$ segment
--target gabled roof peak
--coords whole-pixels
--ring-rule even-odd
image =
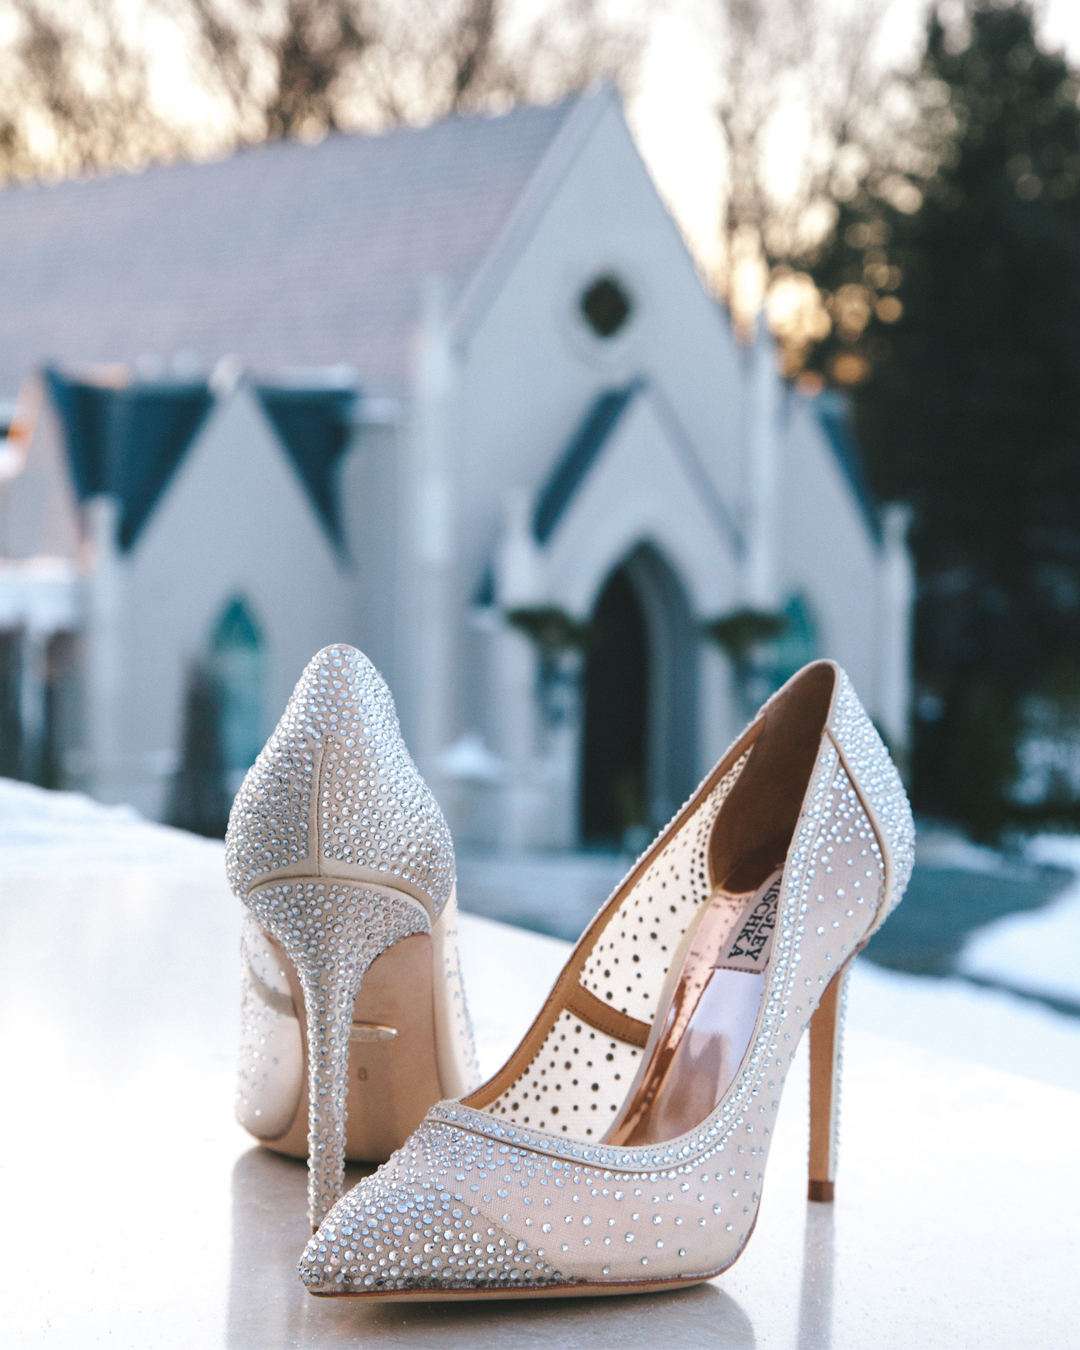
[[[824,431],[846,481],[860,509],[872,537],[880,542],[882,535],[881,521],[876,500],[866,473],[853,420],[853,412],[850,398],[839,390],[825,389],[812,396],[812,406],[818,422]]]
[[[661,388],[641,374],[626,383],[601,391],[593,400],[537,497],[532,520],[533,534],[538,543],[545,544],[550,539],[571,502],[603,451],[640,397],[646,397],[696,489],[704,506],[739,554],[745,545],[742,534],[722,498],[700,455]]]

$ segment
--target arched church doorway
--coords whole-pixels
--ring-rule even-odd
[[[695,625],[680,581],[659,552],[649,544],[636,547],[609,577],[601,591],[592,615],[592,633],[584,670],[580,811],[582,839],[586,844],[640,849],[688,796],[696,780],[697,648]]]
[[[648,638],[642,605],[624,566],[613,573],[602,590],[593,613],[590,642],[584,672],[584,712],[581,793],[582,836],[587,843],[620,844],[627,833],[637,827],[647,827]]]

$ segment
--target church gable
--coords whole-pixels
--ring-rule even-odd
[[[726,316],[705,289],[684,242],[659,197],[612,92],[566,129],[531,184],[529,222],[501,244],[501,253],[490,260],[469,306],[454,320],[462,357],[460,403],[463,440],[469,447],[462,494],[463,528],[471,588],[478,585],[507,492],[520,486],[537,495],[538,529],[544,535],[589,458],[606,420],[621,417],[627,389],[640,377],[664,392],[696,454],[704,492],[723,497],[729,512],[735,512],[740,487],[741,457],[738,410],[743,371]],[[558,483],[548,482],[554,460],[579,432],[582,439]],[[541,202],[533,190],[543,180],[547,194]],[[591,408],[596,422],[583,425]],[[546,482],[549,497],[538,500]]]
[[[352,414],[357,395],[350,389],[304,389],[261,386],[258,390],[259,400],[289,456],[327,533],[339,549],[345,550],[339,483],[340,462],[352,435]]]
[[[53,368],[43,374],[52,409],[59,422],[66,454],[66,472],[78,502],[104,493],[118,502],[117,545],[124,554],[134,548],[211,412],[215,397],[206,382],[142,382],[114,385],[73,378]],[[350,440],[356,392],[350,388],[301,388],[257,385],[252,390],[328,536],[343,551],[338,464]]]
[[[117,544],[125,552],[132,548],[209,411],[212,399],[205,383],[142,383],[120,387],[78,381],[54,369],[45,371],[46,387],[64,428],[70,476],[80,501],[104,493],[118,501]]]
[[[610,571],[640,543],[649,543],[668,559],[687,587],[692,607],[705,614],[721,608],[734,597],[736,563],[742,548],[741,535],[706,472],[698,454],[660,391],[641,380],[599,396],[538,496],[533,516],[534,532],[543,549],[552,597],[574,613],[587,614]]]
[[[589,410],[538,497],[532,521],[533,533],[540,544],[547,543],[596,460],[616,430],[622,417],[643,386],[642,380],[635,380],[620,388],[609,389],[599,395]]]
[[[222,614],[239,599],[260,629],[265,653],[264,709],[284,706],[292,686],[312,652],[333,641],[351,640],[354,624],[354,580],[252,389],[241,386],[232,396],[218,403],[179,467],[171,484],[123,565],[127,639],[138,658],[126,675],[132,682],[132,733],[136,742],[178,747],[184,678],[193,661],[204,660]]]
[[[869,533],[876,542],[881,540],[881,524],[876,503],[866,475],[856,437],[849,400],[842,394],[833,390],[824,390],[813,399],[812,407],[817,423],[829,444],[842,474],[861,512]]]
[[[857,461],[845,461],[822,422],[820,396],[809,399],[794,391],[790,396],[780,479],[778,561],[785,598],[800,594],[810,601],[817,621],[822,653],[841,654],[847,672],[861,689],[873,692],[878,676],[878,650],[876,637],[881,619],[878,575],[882,559],[880,533],[872,501],[855,488],[850,474]]]
[[[333,560],[337,543],[332,526],[338,514],[332,475],[343,445],[334,456],[312,454],[302,470],[294,460],[293,447],[281,439],[257,388],[243,385],[216,403],[205,425],[191,444],[132,553],[136,566],[147,566],[160,551],[216,554],[218,562],[274,552],[268,538],[285,531],[295,547]],[[328,513],[320,509],[320,501],[326,502]]]
[[[810,546],[819,520],[832,520],[832,530],[850,538],[852,548],[869,561],[876,557],[882,537],[878,509],[870,492],[842,399],[830,392],[807,397],[794,390],[789,394],[783,442],[782,515],[796,532],[800,547],[791,550],[805,565],[819,550]]]

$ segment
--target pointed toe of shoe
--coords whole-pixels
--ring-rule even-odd
[[[539,1252],[484,1213],[461,1185],[448,1186],[448,1180],[458,1181],[441,1156],[444,1128],[429,1121],[381,1168],[337,1202],[308,1244],[298,1268],[301,1279],[311,1294],[369,1296],[409,1293],[438,1295],[458,1291],[493,1290],[560,1282],[560,1277]]]
[[[345,1273],[341,1268],[339,1259],[335,1250],[335,1236],[327,1233],[324,1226],[310,1239],[298,1265],[298,1273],[303,1284],[313,1295],[336,1294],[353,1291],[344,1285]]]
[[[441,1196],[402,1185],[389,1185],[377,1174],[365,1180],[339,1201],[310,1240],[299,1264],[299,1277],[312,1295],[378,1295],[393,1291],[439,1287],[454,1244],[445,1242],[443,1223],[453,1220],[441,1214]]]

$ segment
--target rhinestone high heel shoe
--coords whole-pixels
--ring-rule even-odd
[[[247,908],[242,941],[242,1036],[237,1112],[240,1121],[262,1144],[309,1160],[309,1209],[314,1229],[342,1192],[345,1159],[384,1161],[405,1139],[435,1101],[471,1090],[479,1077],[457,960],[454,854],[443,815],[404,747],[390,691],[365,656],[343,645],[324,649],[308,664],[275,731],[245,779],[232,808],[227,837],[227,868],[231,888]]]
[[[335,1206],[303,1254],[299,1273],[312,1293],[411,1300],[590,1295],[662,1290],[705,1281],[734,1263],[754,1228],[777,1109],[801,1033],[811,1027],[811,1199],[833,1197],[841,990],[845,967],[903,895],[913,862],[914,828],[906,796],[885,748],[839,666],[817,661],[779,691],[640,860],[585,932],[530,1031],[504,1068],[469,1098],[437,1104],[400,1151]]]

